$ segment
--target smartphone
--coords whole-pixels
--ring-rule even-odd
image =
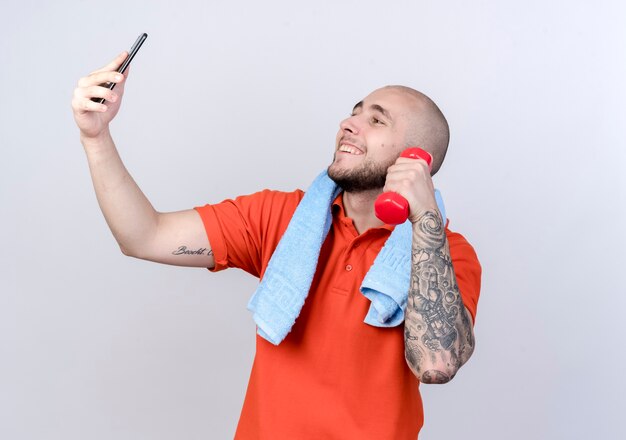
[[[142,33],[137,39],[131,48],[127,57],[122,64],[116,71],[123,74],[129,65],[147,37],[147,33]],[[115,83],[107,82],[100,85],[108,88],[112,91],[115,86]],[[91,98],[92,101],[97,102],[101,104],[105,102],[105,98]]]

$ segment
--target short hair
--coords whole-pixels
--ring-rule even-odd
[[[416,90],[409,87],[398,85],[391,85],[387,88],[392,88],[408,94],[416,100],[416,110],[409,113],[409,127],[406,134],[406,141],[407,146],[418,146],[428,151],[433,157],[432,169],[431,174],[434,175],[440,168],[443,162],[448,148],[450,135],[448,123],[444,115],[434,101],[424,94]]]

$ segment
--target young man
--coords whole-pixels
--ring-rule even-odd
[[[426,96],[408,87],[390,86],[374,91],[355,106],[351,116],[341,122],[336,140],[334,158],[326,173],[343,191],[333,199],[329,209],[332,224],[320,247],[318,263],[303,306],[284,340],[272,343],[257,334],[257,350],[236,435],[237,439],[353,439],[415,439],[424,421],[419,383],[448,383],[471,355],[474,347],[473,325],[480,286],[480,266],[473,249],[462,236],[447,229],[437,205],[431,176],[440,168],[448,146],[448,124],[436,105]],[[114,71],[127,55],[123,52],[115,61],[79,80],[72,104],[100,207],[124,255],[170,264],[203,267],[216,271],[236,266],[262,279],[276,248],[305,194],[301,191],[287,193],[267,190],[215,204],[179,212],[157,213],[127,172],[116,150],[108,128],[119,108],[124,89],[124,77]],[[410,283],[403,320],[397,326],[381,327],[363,322],[372,304],[360,291],[361,283],[394,229],[380,221],[374,213],[374,201],[384,190],[399,193],[408,201],[410,226],[412,233]],[[432,155],[432,171],[425,161],[398,157],[406,147],[418,145]],[[108,81],[118,83],[114,92],[98,85]],[[91,101],[92,97],[106,98],[106,105]]]

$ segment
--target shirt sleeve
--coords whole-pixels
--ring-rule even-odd
[[[458,287],[462,300],[472,317],[473,322],[475,322],[478,301],[480,293],[482,270],[475,250],[461,234],[446,230],[452,262]]]
[[[226,200],[219,203],[194,208],[201,216],[214,257],[215,265],[212,271],[218,271],[232,267],[239,268],[255,276],[260,277],[303,195],[301,191],[289,193],[266,190],[257,193]]]

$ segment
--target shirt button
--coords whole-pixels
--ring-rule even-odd
[[[345,268],[346,270],[347,271],[351,271],[353,267],[351,266],[353,265],[348,264],[348,266],[347,264]]]

